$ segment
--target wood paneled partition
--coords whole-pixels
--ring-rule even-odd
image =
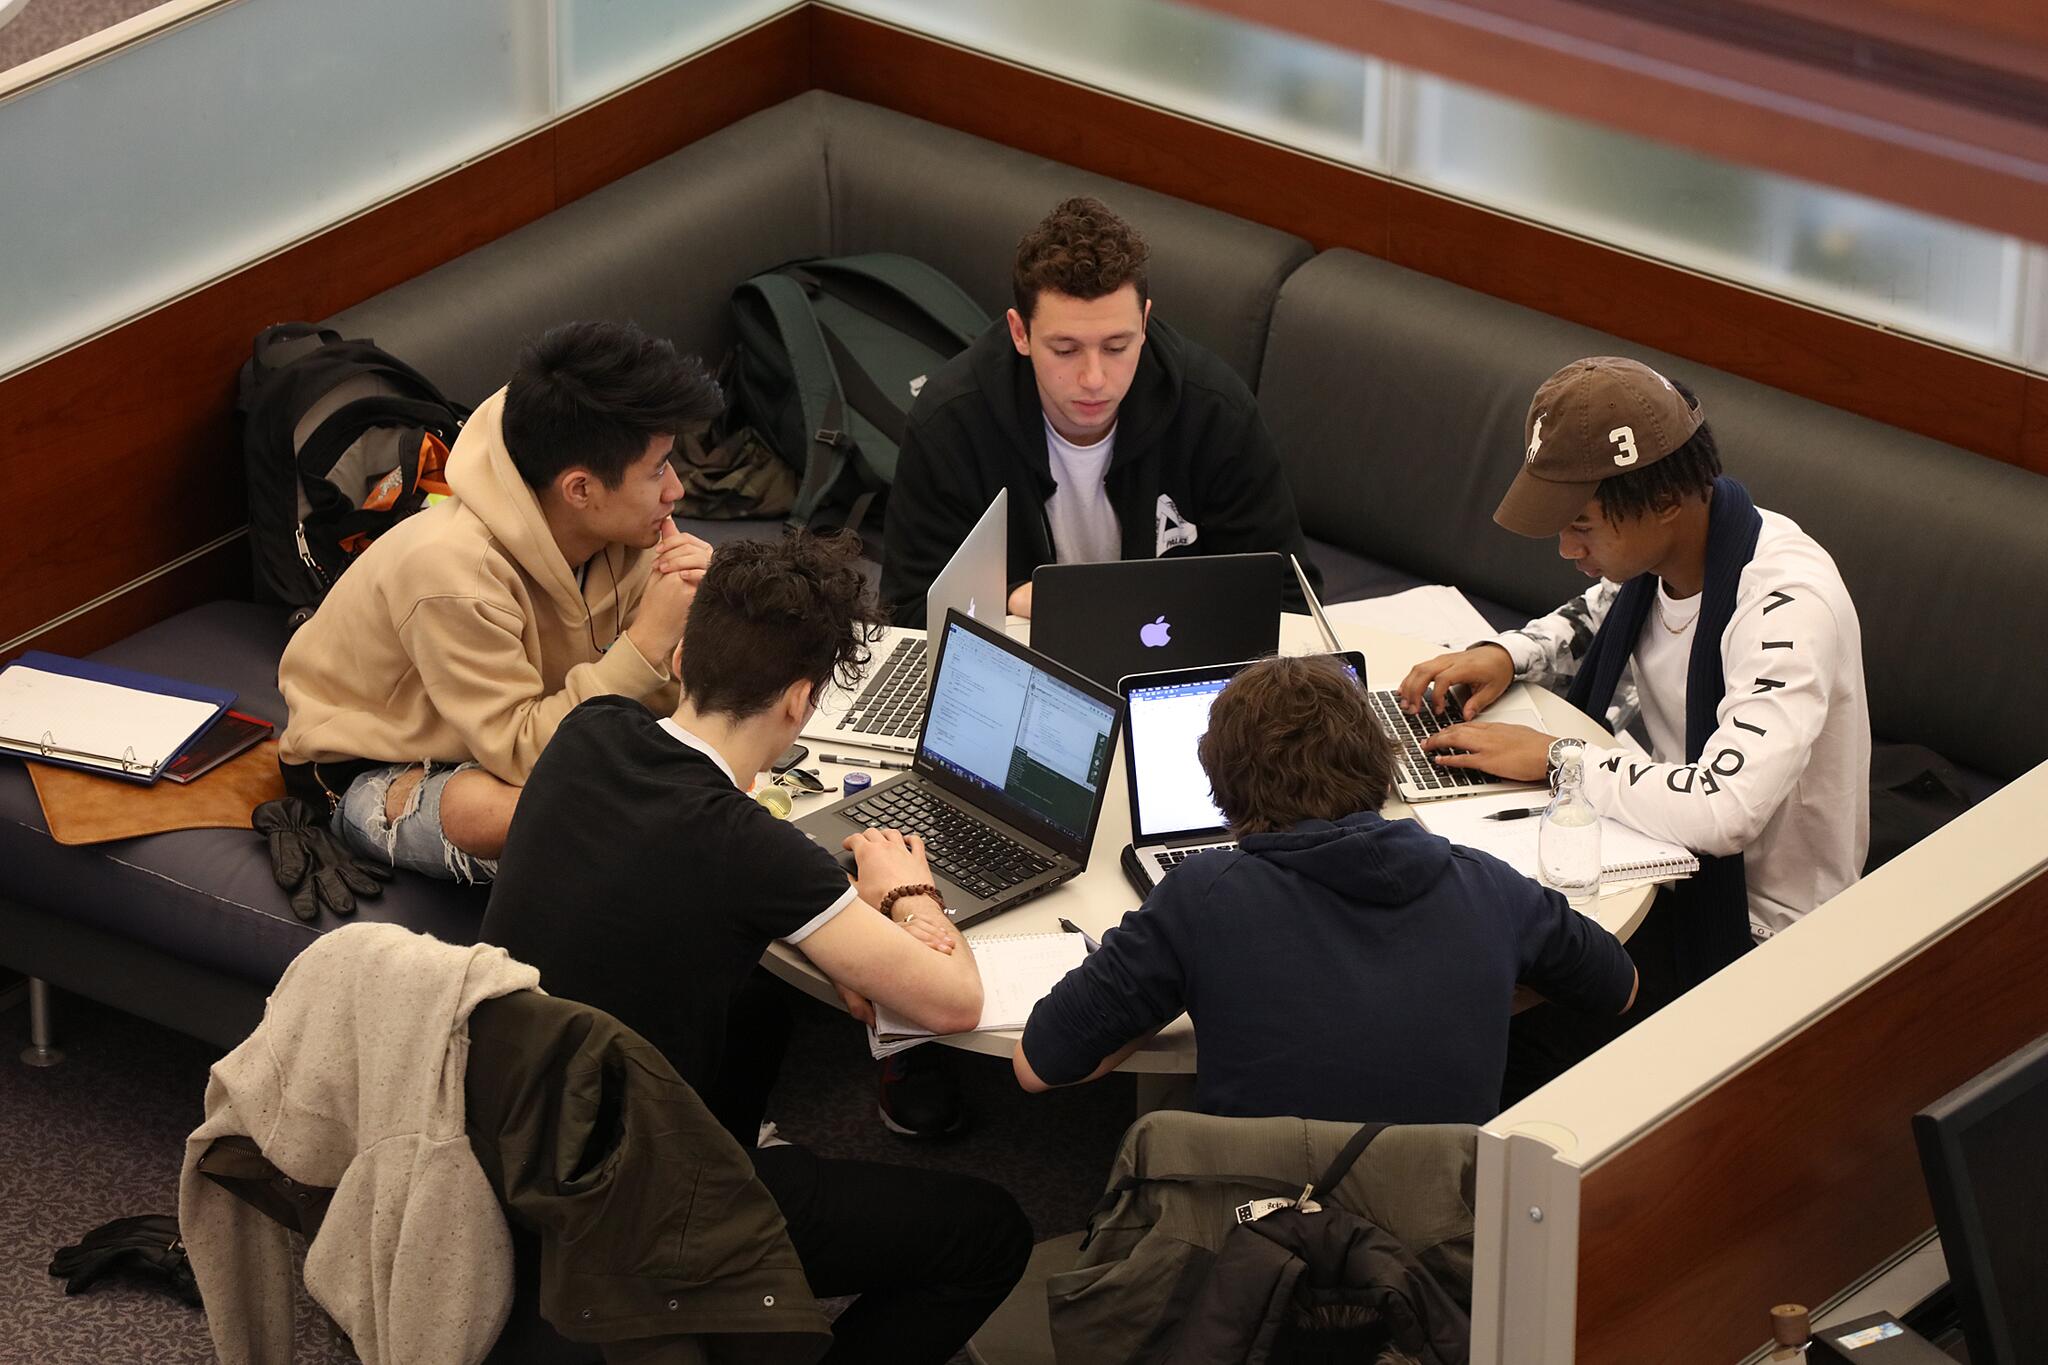
[[[1671,1365],[1738,1360],[1769,1338],[1768,1309],[1784,1301],[1818,1304],[1933,1225],[1910,1125],[1911,1114],[2048,1030],[2042,983],[2048,976],[2048,875],[2037,875],[1892,969],[1613,1157],[1587,1168],[1580,1181],[1576,1365]]]
[[[815,68],[820,86],[1297,233],[1321,248],[1346,247],[2047,474],[2048,418],[2023,431],[2022,413],[2030,400],[2048,415],[2048,379],[1674,267],[1349,167],[1126,100],[856,16],[819,7],[816,42],[835,56]]]
[[[794,11],[602,103],[0,383],[0,645],[75,612],[76,618],[15,645],[86,651],[211,595],[246,587],[245,546],[229,541],[192,563],[179,563],[245,521],[232,404],[234,375],[256,330],[279,319],[324,317],[493,239],[741,117],[818,86],[1299,233],[1320,247],[1345,246],[2048,474],[2048,379],[1717,281],[816,4]],[[98,599],[175,564],[179,567],[99,606]]]

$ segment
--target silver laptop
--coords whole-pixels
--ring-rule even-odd
[[[1373,710],[1399,750],[1398,789],[1401,798],[1413,803],[1483,791],[1508,791],[1540,788],[1543,784],[1509,781],[1475,769],[1442,767],[1421,746],[1422,740],[1460,720],[1464,702],[1462,689],[1454,691],[1441,716],[1428,704],[1412,715],[1402,710],[1397,690],[1376,688],[1367,694]],[[1342,647],[1299,561],[1289,556],[1306,603],[1327,650],[1341,653]],[[1486,720],[1543,729],[1543,720],[1531,706],[1498,703],[1483,714]]]
[[[1001,489],[926,593],[926,628],[889,627],[873,648],[874,662],[859,688],[852,691],[834,685],[827,690],[803,735],[814,740],[905,753],[913,752],[925,713],[930,681],[928,660],[934,654],[947,611],[958,610],[972,619],[986,619],[1001,627],[1007,616],[1007,491]]]
[[[837,855],[846,836],[864,829],[891,828],[921,835],[950,920],[963,928],[1032,898],[1085,870],[1101,810],[1121,714],[1116,694],[955,610],[944,619],[929,713],[910,771],[797,820],[798,828]]]
[[[1120,683],[1124,701],[1126,772],[1133,839],[1120,859],[1127,878],[1141,896],[1147,894],[1186,858],[1214,849],[1235,847],[1198,755],[1198,743],[1208,728],[1210,708],[1223,689],[1246,662],[1128,676]],[[1363,686],[1366,662],[1355,652],[1336,655]]]

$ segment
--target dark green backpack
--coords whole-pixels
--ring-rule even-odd
[[[950,279],[921,261],[897,254],[873,254],[792,262],[744,281],[731,297],[737,336],[725,430],[749,428],[797,475],[797,489],[786,523],[793,528],[842,526],[857,531],[871,514],[879,521],[911,406],[926,377],[988,327],[990,317]]]

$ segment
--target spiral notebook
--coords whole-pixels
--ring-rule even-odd
[[[1456,843],[1491,854],[1538,881],[1538,832],[1542,822],[1539,816],[1503,821],[1484,818],[1496,810],[1541,808],[1544,794],[1525,791],[1458,798],[1417,807],[1417,817],[1426,829]],[[1603,886],[1611,889],[1621,884],[1678,880],[1699,871],[1698,857],[1683,846],[1642,833],[1609,817],[1600,819]]]
[[[967,941],[973,950],[985,992],[981,1019],[975,1031],[1022,1029],[1033,1008],[1067,973],[1080,964],[1087,951],[1086,940],[1079,934],[1059,932],[969,937]],[[877,1059],[925,1041],[935,1035],[876,1006],[876,1023],[869,1031],[870,1050]]]

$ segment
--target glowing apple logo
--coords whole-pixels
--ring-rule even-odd
[[[976,600],[972,596],[966,608],[966,613],[970,619],[976,619],[977,611]]]
[[[1141,627],[1140,636],[1142,644],[1146,647],[1155,648],[1166,647],[1170,642],[1170,624],[1162,614],[1152,622]]]

